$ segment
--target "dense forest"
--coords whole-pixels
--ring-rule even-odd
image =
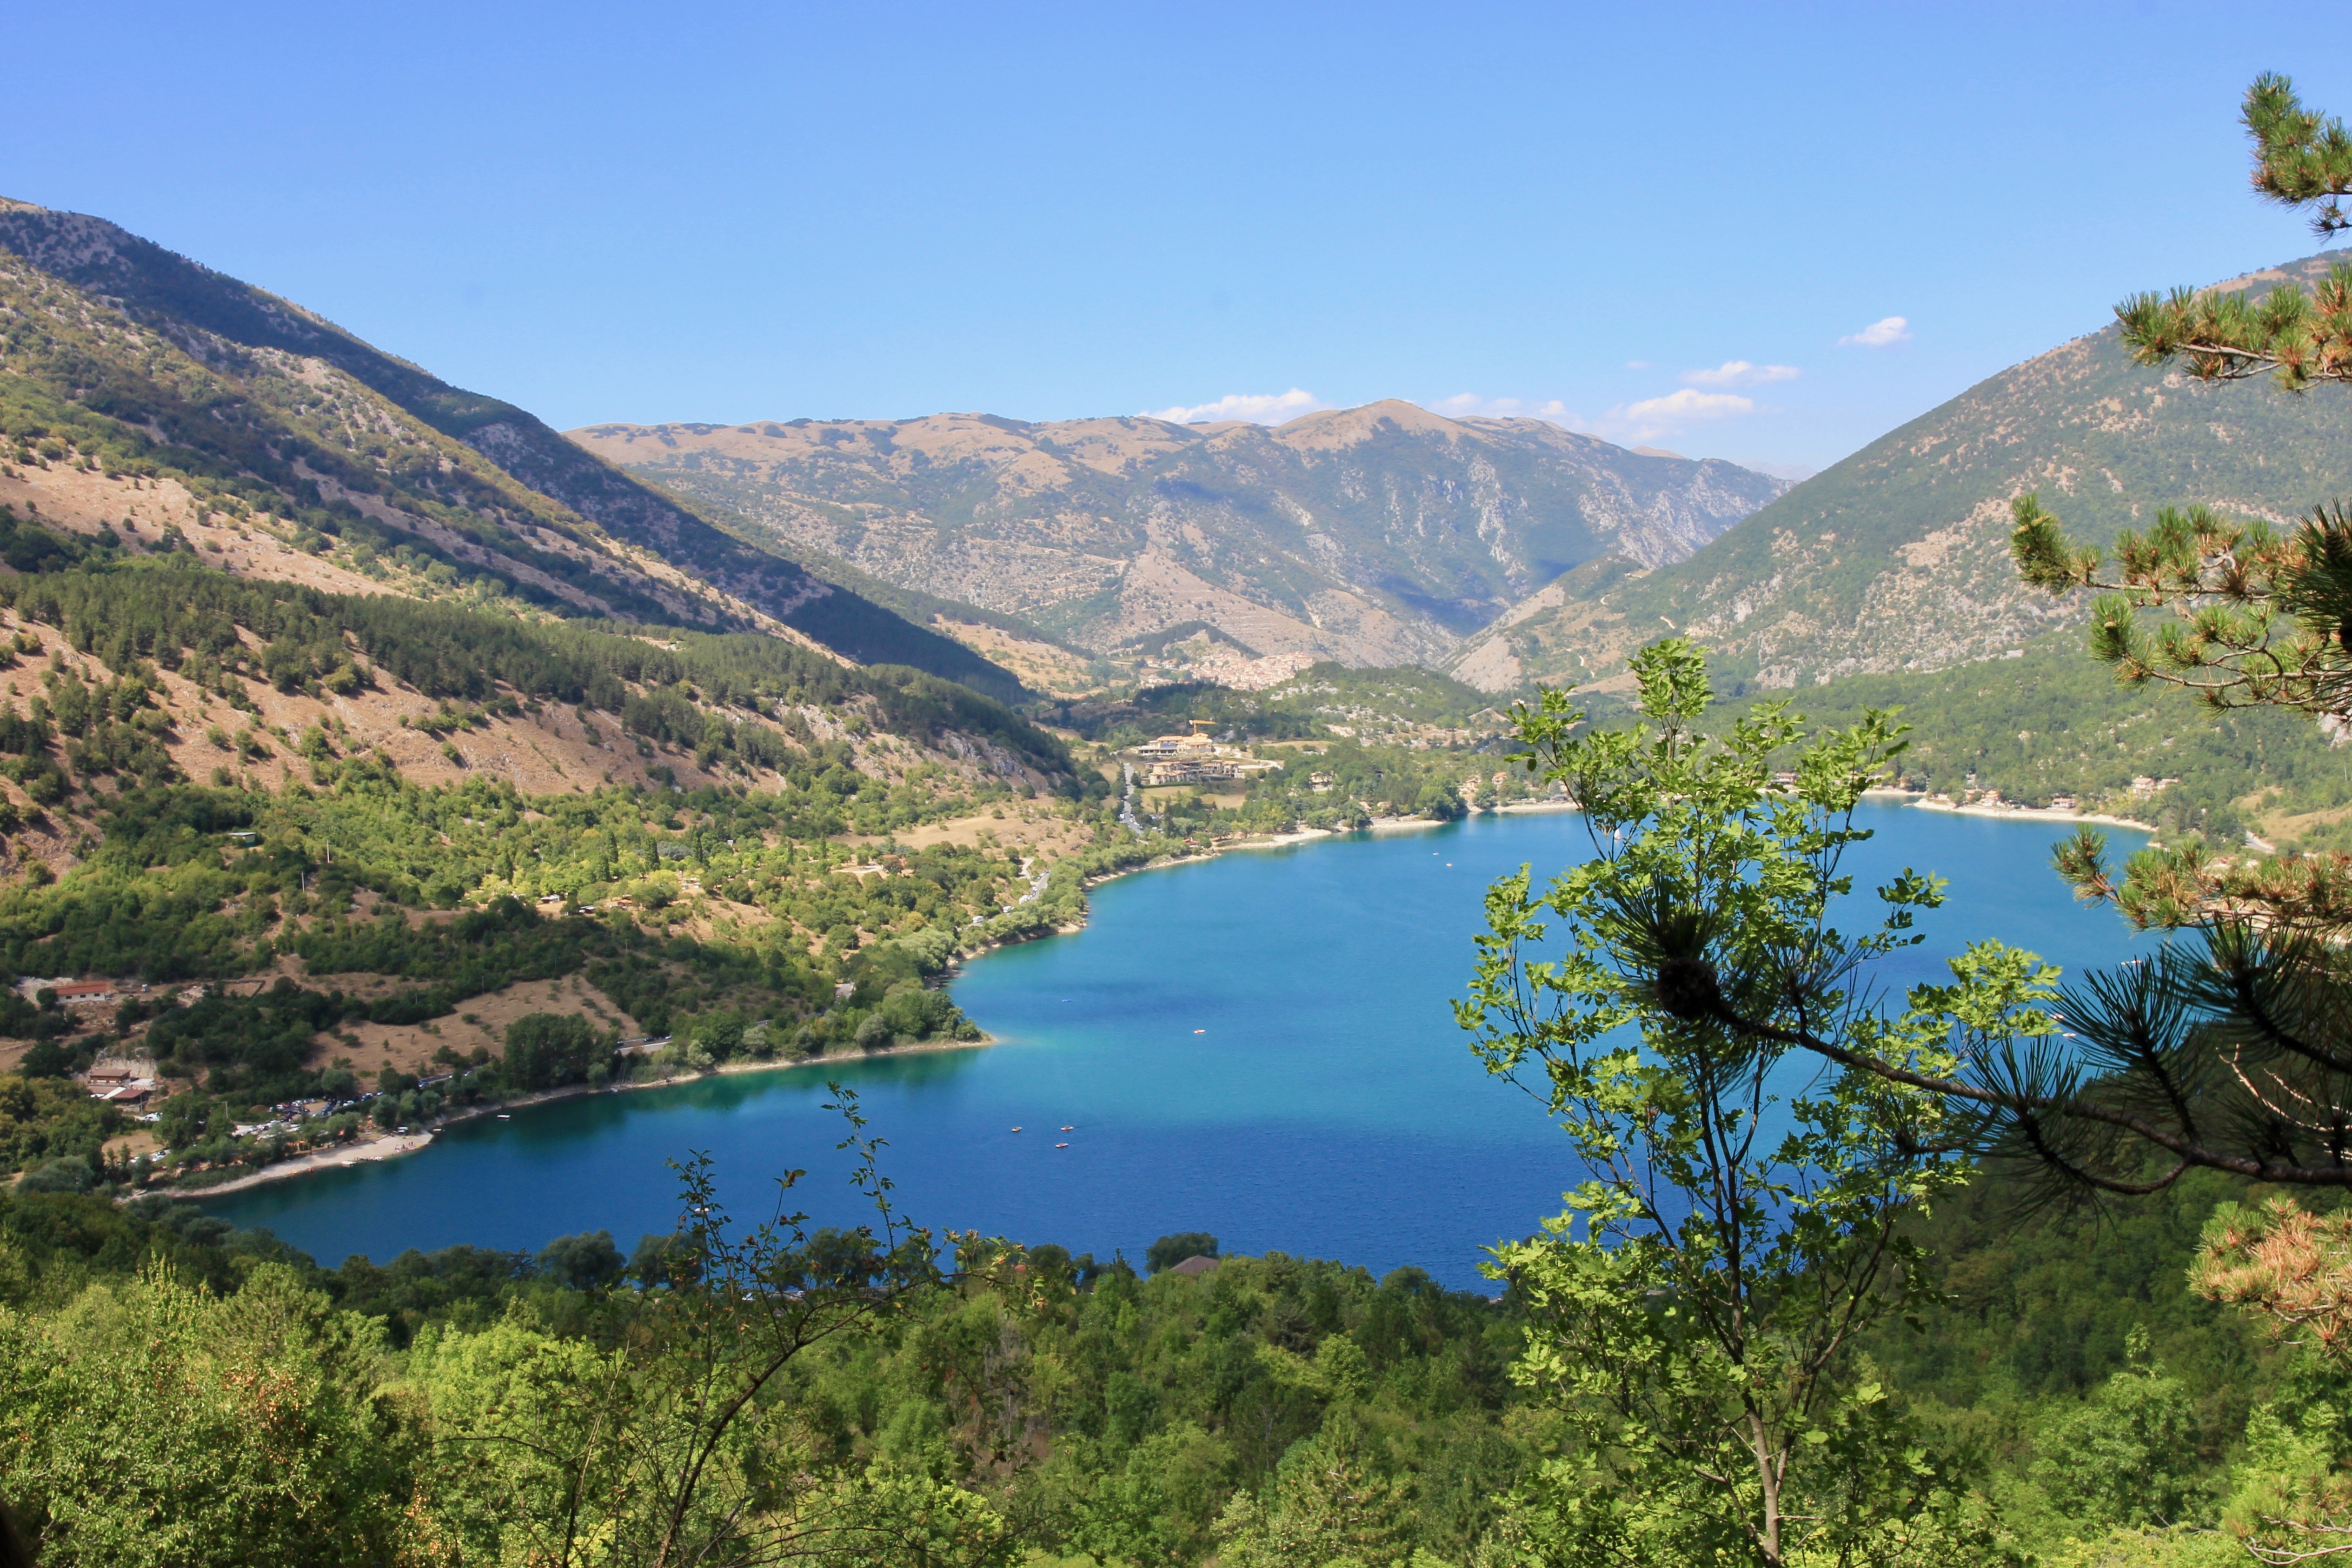
[[[1568,1437],[1511,1370],[1526,1321],[1522,1302],[1444,1289],[1411,1268],[1387,1275],[1276,1254],[1175,1272],[1215,1239],[1171,1237],[1138,1262],[951,1237],[880,1308],[792,1356],[756,1396],[755,1433],[727,1451],[740,1485],[788,1456],[800,1479],[767,1501],[796,1511],[823,1563],[1482,1564],[1530,1562],[1519,1483]],[[658,1298],[694,1298],[722,1248],[691,1226],[627,1246],[603,1233],[560,1239],[534,1257],[463,1247],[323,1268],[259,1232],[236,1232],[184,1203],[26,1194],[0,1198],[0,1484],[62,1563],[118,1562],[131,1542],[172,1539],[177,1563],[299,1562],[318,1541],[359,1542],[383,1560],[534,1561],[523,1535],[561,1513],[561,1478],[489,1444],[580,1441],[575,1405],[622,1376],[637,1420],[696,1361],[687,1321],[653,1313]],[[2185,1287],[2189,1254],[2222,1184],[2200,1182],[2107,1211],[2021,1210],[2021,1189],[1983,1180],[1914,1227],[1935,1261],[1908,1313],[1862,1348],[1847,1375],[1880,1379],[1954,1487],[1995,1521],[1972,1561],[2157,1564],[2243,1560],[2215,1526],[2233,1489],[2288,1442],[2346,1445],[2344,1379],[2263,1339]],[[273,1428],[250,1402],[260,1388],[285,1389],[300,1416]],[[855,1237],[809,1236],[795,1267],[857,1251]],[[684,1438],[646,1426],[648,1448]]]

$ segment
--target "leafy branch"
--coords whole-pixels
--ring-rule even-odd
[[[1517,710],[1516,729],[1547,778],[1567,784],[1580,804],[1594,855],[1538,893],[1526,868],[1492,887],[1471,996],[1455,1012],[1489,1071],[1519,1086],[1567,1132],[1589,1177],[1538,1237],[1496,1248],[1493,1274],[1511,1280],[1536,1324],[1514,1377],[1555,1394],[1582,1441],[1580,1456],[1547,1466],[1543,1489],[1568,1557],[1580,1561],[1905,1561],[1893,1538],[1935,1515],[1936,1468],[1913,1447],[1875,1380],[1832,1384],[1858,1333],[1887,1313],[1917,1258],[1900,1221],[1963,1177],[1954,1130],[1938,1098],[1870,1070],[1803,1070],[1797,1046],[1836,1041],[1929,1074],[1950,1070],[1938,1016],[1885,1017],[1865,981],[1870,962],[1918,942],[1914,915],[1941,900],[1933,880],[1906,872],[1878,889],[1878,925],[1852,935],[1831,923],[1831,907],[1854,890],[1844,853],[1867,837],[1853,812],[1904,746],[1894,713],[1871,712],[1856,727],[1809,736],[1787,703],[1767,703],[1715,737],[1700,727],[1709,699],[1703,651],[1675,637],[1633,660],[1643,724],[1589,733],[1563,690]],[[2017,954],[2021,1002],[2032,1000],[2031,964]],[[1793,778],[1775,779],[1774,759],[1795,747]]]

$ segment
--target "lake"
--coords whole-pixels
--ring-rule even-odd
[[[807,1168],[797,1199],[819,1222],[855,1223],[867,1213],[848,1187],[827,1078],[856,1089],[904,1213],[920,1223],[1135,1259],[1161,1233],[1207,1229],[1229,1254],[1276,1249],[1387,1269],[1413,1263],[1454,1287],[1472,1287],[1483,1246],[1532,1232],[1578,1177],[1564,1138],[1520,1090],[1484,1074],[1447,1008],[1465,993],[1486,885],[1528,861],[1544,877],[1588,854],[1582,818],[1562,813],[1485,816],[1435,829],[1352,836],[1132,875],[1096,889],[1088,929],[975,959],[954,982],[955,998],[999,1045],[709,1079],[654,1089],[588,1096],[451,1127],[419,1154],[265,1185],[207,1205],[239,1226],[265,1226],[331,1266],[355,1251],[377,1258],[461,1243],[533,1251],[558,1234],[609,1228],[624,1247],[675,1226],[675,1184],[663,1162],[694,1149],[713,1155],[731,1212],[765,1217],[780,1171]],[[1885,989],[1947,976],[1941,961],[1972,940],[1993,935],[2074,970],[2127,957],[2134,939],[2116,916],[2074,903],[2048,864],[2065,826],[1869,805],[1860,816],[1879,836],[1850,855],[1857,889],[1869,889],[1906,864],[1946,877],[1951,901],[1921,922],[1929,940],[1874,971]]]

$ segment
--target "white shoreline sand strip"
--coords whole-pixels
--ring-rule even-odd
[[[429,1132],[389,1135],[302,1154],[263,1168],[258,1172],[209,1187],[198,1189],[158,1188],[167,1195],[202,1198],[224,1194],[318,1170],[341,1167],[389,1159],[424,1148],[431,1142],[433,1134]]]

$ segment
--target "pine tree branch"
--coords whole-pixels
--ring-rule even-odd
[[[2326,1168],[2294,1165],[2210,1149],[2201,1142],[2136,1114],[2079,1096],[2043,1096],[1992,1089],[1938,1075],[1929,1074],[1846,1047],[1806,1031],[1789,1029],[1738,1016],[1720,1002],[1711,1016],[1726,1027],[1748,1037],[1800,1047],[1851,1068],[1867,1072],[1882,1079],[1969,1102],[2017,1118],[2044,1113],[2093,1122],[2130,1134],[2168,1152],[2185,1165],[2219,1170],[2257,1181],[2284,1184],[2352,1187],[2352,1163]],[[2142,1189],[2085,1175],[2084,1179],[2117,1192],[2156,1191],[2173,1178]]]

